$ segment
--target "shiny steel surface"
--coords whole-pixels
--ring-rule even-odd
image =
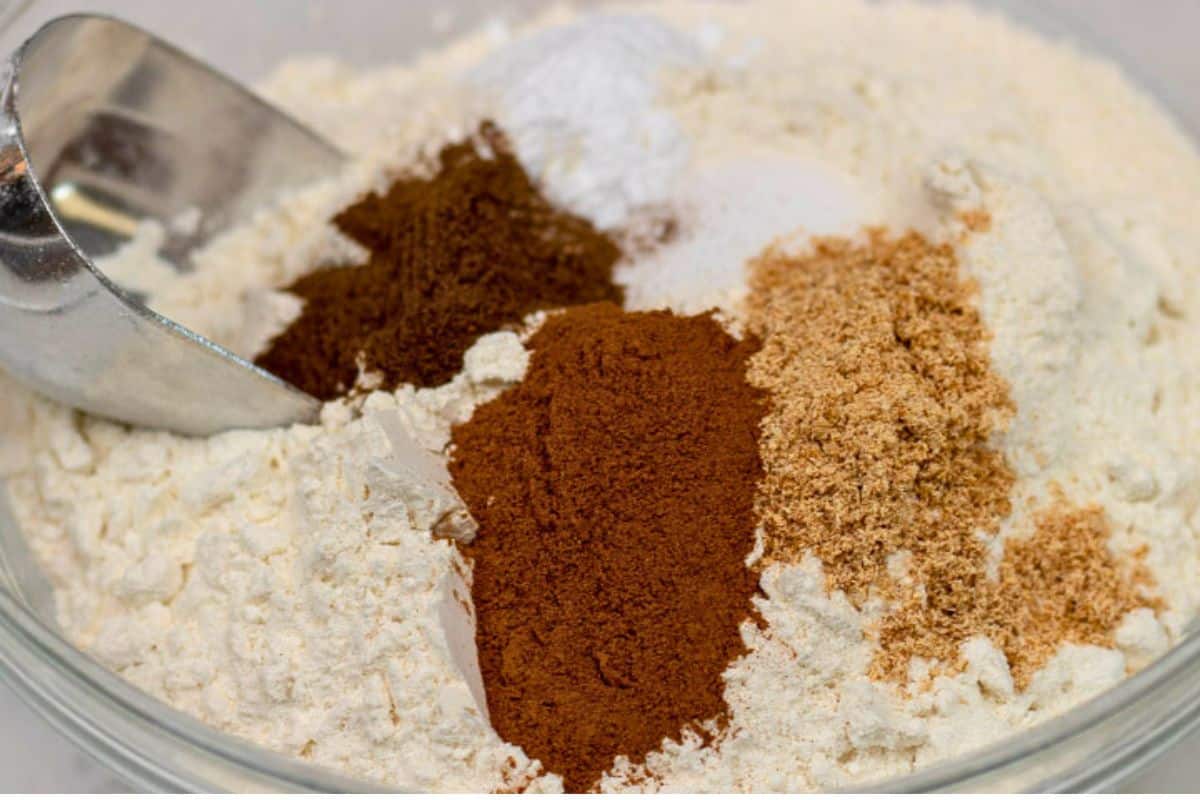
[[[236,84],[138,28],[104,16],[74,15],[52,20],[16,51],[0,77],[5,88],[0,99],[0,365],[28,384],[64,404],[128,423],[200,436],[239,427],[266,427],[313,419],[319,406],[314,398],[154,312],[101,273],[89,257],[112,252],[144,217],[169,224],[184,214],[197,223],[170,235],[162,254],[185,271],[189,252],[281,192],[333,173],[342,159],[340,152]]]

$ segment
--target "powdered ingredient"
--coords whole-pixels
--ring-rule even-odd
[[[539,309],[622,298],[622,292],[612,281],[612,270],[621,253],[616,244],[583,219],[554,209],[540,194],[514,156],[500,129],[485,121],[476,140],[445,146],[438,156],[438,172],[431,178],[407,178],[396,181],[384,196],[372,193],[334,218],[338,229],[371,252],[366,265],[321,269],[296,281],[288,290],[306,301],[300,316],[256,359],[257,364],[321,399],[333,399],[351,390],[363,370],[378,377],[382,388],[393,389],[405,382],[424,387],[443,384],[462,368],[462,355],[479,336],[518,323],[526,314]]]
[[[477,641],[491,722],[501,736],[564,777],[567,791],[587,791],[620,754],[635,762],[685,730],[721,718],[725,711],[723,670],[745,650],[738,626],[751,615],[758,574],[745,563],[754,545],[753,490],[762,473],[755,438],[764,409],[762,393],[745,382],[746,361],[757,343],[735,340],[709,316],[679,317],[667,312],[625,313],[612,304],[597,304],[552,315],[528,343],[533,353],[525,380],[477,410],[470,421],[454,429],[451,471],[458,489],[480,526],[476,540],[463,549],[475,561],[472,595],[478,618]]]
[[[461,574],[467,567],[453,544],[433,533],[442,499],[407,473],[412,461],[396,447],[415,441],[433,455],[448,446],[451,425],[523,374],[526,354],[513,332],[487,334],[467,353],[464,373],[438,389],[405,389],[325,405],[319,424],[197,438],[128,428],[82,415],[35,397],[0,375],[5,400],[24,398],[27,433],[51,463],[70,465],[43,487],[18,477],[7,484],[17,513],[43,502],[54,510],[28,526],[45,544],[44,557],[57,581],[78,562],[66,552],[106,553],[93,581],[56,594],[58,612],[98,662],[172,705],[243,740],[273,743],[274,750],[397,788],[440,787],[448,792],[526,786],[552,791],[562,785],[551,777],[536,781],[537,766],[494,733],[476,691],[473,648],[458,648],[456,630],[470,629]],[[98,603],[83,586],[109,586],[109,599]]]
[[[765,424],[762,445],[766,473],[757,504],[766,532],[766,561],[794,564],[809,552],[821,559],[829,586],[843,590],[861,608],[875,593],[892,603],[879,625],[874,676],[904,682],[914,655],[957,670],[966,664],[959,647],[974,636],[987,635],[1004,652],[1020,689],[1064,642],[1113,646],[1113,632],[1126,613],[1147,603],[1107,550],[1108,526],[1102,510],[1047,509],[1037,516],[1037,535],[1006,548],[998,582],[987,574],[988,542],[1010,511],[1014,472],[989,440],[1013,410],[1006,384],[992,369],[986,348],[988,337],[973,302],[974,287],[961,279],[953,245],[932,243],[914,232],[895,239],[876,229],[862,242],[824,238],[800,256],[771,249],[753,265],[748,326],[765,340],[762,351],[752,358],[751,381],[772,391],[775,405]]]
[[[900,550],[913,550],[915,572],[923,578],[925,558],[978,560],[977,530],[993,530],[1010,509],[1008,496],[1014,477],[1000,455],[985,447],[989,436],[1012,409],[1004,382],[989,369],[985,329],[970,301],[970,289],[960,281],[953,247],[932,244],[916,233],[895,239],[875,230],[864,244],[833,238],[815,241],[812,252],[794,256],[771,249],[753,265],[748,309],[750,329],[763,338],[763,349],[752,359],[751,380],[775,393],[778,402],[764,427],[763,451],[768,470],[757,504],[767,530],[766,560],[793,561],[810,550],[823,560],[829,581],[859,602],[888,576],[887,557]],[[910,541],[911,535],[929,534],[928,541]]]
[[[1198,366],[1195,209],[1200,169],[1193,142],[1115,66],[959,4],[763,0],[732,4],[678,1],[639,7],[726,53],[755,53],[744,71],[710,70],[707,61],[669,101],[693,156],[677,183],[684,197],[720,158],[734,166],[748,152],[812,158],[859,181],[868,202],[854,225],[873,220],[935,232],[956,209],[987,208],[993,230],[970,239],[959,257],[979,283],[994,365],[1011,386],[1019,412],[998,442],[1018,475],[1013,513],[1000,532],[1018,541],[1034,529],[1023,521],[1055,480],[1080,508],[1101,503],[1112,522],[1108,547],[1118,554],[1144,548],[1169,608],[1130,613],[1116,635],[1119,650],[1065,644],[1022,693],[1014,692],[1005,657],[982,636],[962,646],[971,668],[906,696],[864,678],[875,642],[862,639],[875,619],[826,589],[818,560],[769,567],[762,578],[764,631],[747,624],[751,652],[726,672],[730,739],[717,747],[670,747],[647,759],[662,788],[675,791],[826,790],[892,776],[961,755],[1056,716],[1147,664],[1183,635],[1199,604],[1197,525]],[[190,441],[115,429],[29,398],[28,390],[6,383],[0,403],[0,464],[18,497],[16,517],[55,587],[63,633],[132,682],[209,725],[356,777],[417,789],[481,791],[510,786],[503,748],[479,748],[479,726],[445,698],[446,664],[422,645],[424,622],[412,625],[413,583],[437,578],[445,562],[427,559],[424,533],[372,549],[388,568],[306,572],[340,553],[341,525],[367,513],[338,456],[365,449],[328,430],[291,431],[300,458],[319,449],[323,462],[306,474],[308,502],[337,512],[337,533],[287,506],[299,485],[238,486],[229,503],[216,496],[212,480],[274,455],[272,439]],[[362,263],[366,255],[327,222],[371,186],[381,191],[422,154],[473,129],[480,118],[450,91],[447,81],[487,59],[500,38],[493,28],[407,64],[362,70],[327,56],[297,54],[260,87],[264,94],[357,154],[375,150],[382,164],[332,192],[306,193],[260,215],[196,257],[194,269],[151,305],[248,356],[243,326],[262,309],[253,292],[288,285],[315,266]],[[690,226],[690,209],[672,207],[682,226],[712,240],[703,264],[679,258],[677,279],[644,288],[636,260],[626,282],[639,307],[675,302],[693,269],[707,281],[740,217],[713,216],[713,228]],[[402,389],[395,396],[402,408],[415,399],[450,419],[470,412],[456,391]],[[182,593],[142,605],[148,583],[163,577],[162,554],[184,566]],[[529,83],[530,93],[576,85],[560,68]],[[638,176],[620,155],[600,165],[631,187]],[[299,642],[277,626],[310,618],[312,637]],[[578,164],[579,184],[604,178],[587,159]],[[260,520],[277,509],[283,522],[276,537]],[[279,583],[270,600],[261,601],[264,573]],[[751,184],[736,206],[763,201]],[[576,17],[562,8],[534,26]],[[229,560],[243,540],[253,546],[246,559]],[[249,634],[272,608],[267,635]],[[303,607],[278,603],[292,591]]]
[[[1036,531],[1031,538],[1007,540],[998,579],[991,587],[986,635],[1007,655],[1017,686],[1027,685],[1035,670],[1047,662],[1063,642],[1114,647],[1114,632],[1124,615],[1138,608],[1161,609],[1162,603],[1149,595],[1147,584],[1154,583],[1137,560],[1131,565],[1119,563],[1109,551],[1110,523],[1102,508],[1095,506],[1080,509],[1059,505],[1035,513]]]
[[[519,158],[556,204],[589,218],[602,230],[617,230],[635,221],[636,215],[664,205],[688,161],[689,143],[671,112],[658,102],[659,80],[665,71],[700,65],[701,51],[691,36],[649,15],[597,15],[520,38],[492,55],[470,73],[470,81],[496,99],[495,117],[511,135]]]

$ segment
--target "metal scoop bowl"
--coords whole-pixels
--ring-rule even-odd
[[[62,404],[126,423],[199,436],[236,428],[261,428],[314,420],[319,401],[239,357],[153,311],[100,272],[89,257],[111,253],[143,218],[167,223],[182,214],[198,215],[198,224],[168,242],[172,257],[185,269],[187,253],[284,192],[335,172],[344,158],[338,150],[230,80],[146,32],[112,18],[75,14],[49,22],[15,52],[0,79],[5,86],[0,99],[0,367]]]

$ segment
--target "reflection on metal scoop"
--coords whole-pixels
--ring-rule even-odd
[[[336,172],[344,157],[333,147],[231,81],[142,30],[103,16],[71,15],[49,22],[16,52],[0,77],[4,87],[0,102],[0,367],[61,403],[127,423],[203,436],[231,428],[258,428],[313,420],[320,405],[314,398],[149,309],[102,274],[89,258],[113,252],[145,218],[168,223],[186,213],[197,221],[168,243],[169,256],[183,269],[189,252],[285,191]]]

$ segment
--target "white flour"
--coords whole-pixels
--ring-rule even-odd
[[[333,210],[495,113],[549,194],[610,228],[666,206],[680,218],[678,238],[620,267],[633,306],[736,310],[743,261],[777,235],[846,232],[861,224],[914,225],[937,237],[959,236],[958,212],[986,210],[993,224],[966,240],[961,261],[979,284],[995,365],[1011,383],[1019,414],[998,442],[1018,472],[1016,509],[998,539],[1027,533],[1023,499],[1044,497],[1053,481],[1074,500],[1105,505],[1121,553],[1143,546],[1170,611],[1131,613],[1117,634],[1118,651],[1068,645],[1018,694],[1002,655],[985,639],[963,646],[969,669],[907,696],[866,679],[872,614],[826,593],[819,562],[769,569],[762,579],[765,631],[744,627],[750,652],[726,672],[731,725],[714,747],[669,742],[642,767],[619,762],[603,786],[626,789],[631,776],[671,790],[824,789],[889,776],[957,755],[1047,718],[1110,686],[1166,649],[1200,608],[1199,479],[1193,453],[1200,444],[1200,351],[1188,345],[1198,311],[1200,160],[1161,112],[1108,65],[960,7],[811,0],[758,0],[733,6],[683,3],[656,6],[671,26],[647,20],[580,21],[527,41],[493,29],[407,67],[358,74],[327,59],[299,59],[280,68],[265,92],[314,126],[367,154],[350,173],[264,212],[199,255],[196,273],[154,296],[155,308],[249,356],[297,309],[270,292],[316,265],[354,263],[363,256],[326,223]],[[482,340],[468,355],[466,372],[443,389],[370,395],[361,417],[348,405],[330,404],[319,426],[190,440],[83,419],[6,384],[0,406],[0,460],[19,520],[58,591],[61,625],[75,641],[136,685],[222,729],[363,778],[416,788],[484,791],[518,782],[537,768],[486,725],[470,654],[470,620],[452,599],[457,556],[429,531],[449,509],[435,494],[413,490],[392,461],[386,426],[404,424],[440,453],[450,424],[523,373],[526,355],[509,334]],[[124,267],[153,260],[153,231]],[[913,663],[914,689],[929,666]]]
[[[537,772],[519,749],[503,743],[488,725],[473,647],[473,621],[464,613],[465,567],[451,542],[430,535],[449,508],[440,497],[414,485],[411,460],[396,453],[387,429],[399,425],[435,454],[445,450],[450,426],[523,374],[527,356],[514,333],[487,335],[469,353],[465,373],[439,389],[369,395],[359,416],[343,403],[327,404],[320,425],[260,432],[234,432],[206,439],[185,439],[161,433],[131,432],[63,410],[5,383],[6,396],[22,398],[31,463],[6,465],[13,508],[56,587],[60,622],[81,647],[128,680],[198,718],[255,742],[384,784],[466,791]]]

